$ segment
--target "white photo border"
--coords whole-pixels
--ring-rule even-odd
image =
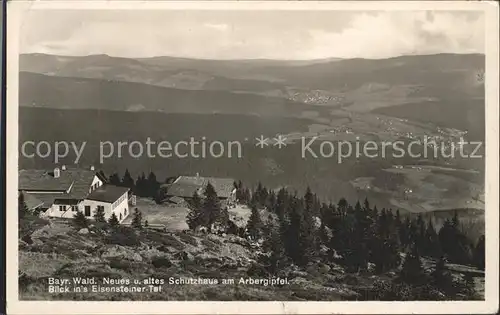
[[[6,87],[7,91],[6,114],[6,230],[7,314],[198,314],[402,314],[406,313],[423,314],[450,314],[457,313],[480,314],[492,314],[498,312],[499,298],[498,260],[499,230],[499,90],[499,15],[497,2],[465,1],[168,1],[103,1],[99,0],[81,1],[16,1],[7,2],[7,76]],[[485,301],[395,302],[368,301],[352,302],[294,302],[290,301],[264,302],[234,301],[229,302],[195,301],[122,301],[118,302],[88,301],[29,301],[19,300],[18,289],[18,237],[17,202],[18,172],[18,113],[19,47],[20,25],[27,10],[55,10],[53,9],[94,10],[249,10],[332,10],[358,11],[381,10],[389,11],[406,10],[482,11],[485,15],[485,39],[486,71],[485,94],[486,136],[485,209],[486,251]]]

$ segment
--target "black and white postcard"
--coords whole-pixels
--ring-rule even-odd
[[[220,314],[494,313],[498,310],[498,174],[498,80],[498,3],[473,1],[439,2],[401,1],[333,2],[243,1],[13,1],[7,4],[7,310],[9,314]]]

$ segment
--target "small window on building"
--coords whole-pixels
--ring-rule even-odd
[[[78,206],[71,206],[71,210],[74,212],[77,212],[78,210]]]
[[[66,211],[66,206],[64,205],[60,205],[59,207],[59,211],[64,212],[62,211]]]

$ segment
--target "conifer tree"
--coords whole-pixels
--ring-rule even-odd
[[[21,192],[18,197],[18,207],[19,219],[21,219],[25,217],[31,213],[28,208],[26,204],[25,199],[23,192]]]
[[[352,207],[347,203],[343,206],[339,201],[338,206],[339,211],[337,219],[332,227],[332,237],[330,241],[330,248],[333,250],[338,252],[342,257],[343,264],[349,269],[357,270],[358,269],[352,261],[355,256],[355,248],[357,240],[355,237],[356,219]],[[343,208],[346,210],[339,210]]]
[[[249,220],[247,224],[247,230],[250,236],[253,240],[257,240],[261,237],[262,233],[263,224],[262,223],[259,211],[256,205],[254,204],[252,205],[251,206],[251,214]]]
[[[251,193],[249,188],[244,188],[243,193],[243,201],[241,201],[245,204],[246,204],[250,203],[251,197]]]
[[[316,232],[314,216],[314,196],[311,191],[309,187],[308,187],[304,196],[304,210],[302,211],[299,223],[300,230],[299,241],[299,250],[302,262],[302,264],[306,264],[308,262],[314,257],[317,246]]]
[[[288,204],[288,200],[289,198],[286,190],[282,188],[283,189],[280,189],[277,195],[276,205],[275,208],[275,212],[280,220],[285,217],[287,210]]]
[[[147,195],[147,181],[144,172],[142,172],[140,176],[137,177],[135,188],[135,194],[141,197],[146,197]]]
[[[377,217],[378,219],[379,213],[377,206],[375,205],[373,209],[372,217],[376,219]]]
[[[451,221],[447,219],[444,223],[438,234],[439,241],[443,252],[447,255],[448,259],[452,262],[463,264],[467,264],[471,262],[472,254],[471,245],[467,238],[459,229],[459,221],[456,212],[454,217]]]
[[[142,225],[142,214],[138,208],[135,208],[133,216],[133,219],[131,223],[131,226],[136,229],[141,230],[143,226]]]
[[[407,253],[400,274],[401,279],[407,283],[412,284],[416,284],[422,282],[423,270],[421,259],[418,251],[418,247],[414,244],[412,247],[411,252]]]
[[[266,188],[264,187],[263,186],[261,182],[259,182],[254,195],[254,201],[257,202],[257,206],[260,207],[265,207],[268,194],[268,192]]]
[[[230,220],[228,207],[227,206],[220,208],[220,214],[218,219],[217,222],[221,228],[225,231],[227,231],[229,227],[229,222]]]
[[[210,232],[212,229],[212,225],[221,221],[221,208],[219,200],[216,192],[214,188],[210,182],[206,186],[204,193],[204,198],[202,208],[204,218],[206,215],[206,223]]]
[[[109,178],[109,183],[116,186],[120,186],[122,185],[119,175],[117,173],[113,173]]]
[[[155,174],[151,171],[147,179],[147,196],[156,199],[158,195],[158,191],[160,187],[160,184],[157,180],[157,178]]]
[[[476,267],[483,270],[485,269],[485,236],[483,235],[482,234],[478,241],[474,250],[473,260]]]
[[[363,209],[358,201],[355,206],[354,211],[354,232],[351,237],[353,242],[351,249],[352,249],[350,259],[349,265],[355,270],[362,270],[366,268],[368,263],[369,256],[370,254],[369,245],[373,237],[371,234],[371,228],[373,223],[371,221],[367,211]]]
[[[424,235],[424,240],[423,253],[431,257],[438,258],[442,256],[442,253],[440,243],[438,239],[438,236],[431,219],[429,219],[427,226],[427,228]]]
[[[416,243],[419,248],[420,252],[423,253],[425,252],[425,246],[427,245],[425,239],[426,231],[426,227],[422,214],[417,215],[416,227],[417,231],[416,232],[415,239]]]
[[[371,211],[370,205],[368,200],[365,196],[364,203],[364,210],[368,212]]]
[[[449,274],[446,270],[445,267],[445,260],[444,256],[440,256],[435,265],[435,267],[431,274],[432,279],[435,286],[442,289],[446,288],[451,285],[451,278]]]
[[[196,191],[195,191],[191,200],[189,204],[189,212],[187,216],[187,223],[190,229],[194,230],[195,229],[200,226],[206,226],[207,224],[206,216],[204,216],[204,213],[202,207],[202,203],[201,199],[197,193]]]
[[[337,208],[341,215],[344,215],[347,211],[347,207],[348,209],[349,205],[346,199],[344,198],[342,198],[338,201]]]
[[[121,184],[124,187],[130,188],[133,192],[135,189],[135,184],[133,179],[128,169],[127,168],[122,179]]]
[[[74,218],[73,222],[76,227],[81,229],[82,228],[87,228],[89,224],[88,219],[87,219],[82,211],[77,211],[75,215],[74,214]]]
[[[395,224],[397,229],[399,230],[399,227],[400,229],[402,223],[399,209],[396,210],[395,220]]]
[[[277,199],[276,194],[274,191],[270,191],[267,196],[266,204],[265,206],[266,208],[269,212],[274,213],[276,212],[276,205]]]
[[[401,244],[403,249],[408,247],[411,243],[410,240],[411,236],[410,235],[410,221],[408,217],[406,217],[404,221],[401,225],[399,229],[398,229],[400,241]]]
[[[324,224],[322,223],[320,227],[318,232],[319,236],[319,241],[320,241],[319,245],[323,245],[328,246],[330,243],[330,237],[328,231],[328,227]]]
[[[398,267],[400,262],[398,239],[397,234],[392,231],[391,226],[390,212],[387,212],[385,208],[384,208],[376,219],[372,234],[372,239],[370,243],[370,261],[375,263],[375,270],[380,273]]]
[[[270,253],[269,258],[269,272],[272,274],[276,274],[281,268],[285,260],[285,255],[284,248],[281,235],[280,234],[280,228],[277,228],[273,222],[273,220],[268,220],[267,226],[266,228],[269,232],[265,241],[264,246],[268,249]]]
[[[106,221],[105,216],[105,212],[104,207],[97,207],[97,209],[93,216],[94,220],[97,222],[101,223],[105,223]]]
[[[233,185],[236,190],[235,196],[236,198],[239,202],[243,202],[244,198],[244,191],[243,184],[241,180],[240,179],[237,183],[236,180]]]
[[[284,238],[285,243],[285,247],[287,251],[287,255],[291,258],[293,262],[299,265],[303,264],[304,260],[302,256],[301,240],[300,238],[301,234],[302,206],[302,202],[295,196],[289,200],[290,207],[289,210],[289,224],[286,229],[286,234]]]
[[[119,221],[118,218],[114,212],[113,212],[109,220],[108,221],[108,225],[109,223],[110,227],[114,228],[118,226],[119,225]]]
[[[454,214],[454,215],[452,219],[451,225],[456,229],[460,228],[459,227],[459,220],[458,213],[455,209]]]

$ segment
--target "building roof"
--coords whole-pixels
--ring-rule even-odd
[[[177,204],[181,204],[185,202],[185,199],[177,196],[173,196],[168,199],[169,202]]]
[[[211,183],[214,188],[216,192],[218,197],[223,198],[228,198],[231,194],[234,189],[234,180],[230,178],[201,177],[201,176],[179,176],[172,184],[163,186],[167,188],[167,195],[171,196],[186,197],[192,197],[195,191],[201,194],[209,182]]]
[[[44,203],[44,202],[35,196],[31,194],[27,193],[23,193],[24,201],[29,210],[34,209],[35,209],[43,205]]]
[[[196,191],[199,195],[200,194],[203,187],[202,185],[198,185],[185,183],[174,183],[170,185],[169,185],[167,189],[167,195],[171,196],[184,197],[189,197],[187,198],[193,197],[193,196]]]
[[[48,193],[34,194],[26,193],[25,195],[37,196],[36,197],[37,199],[43,202],[43,208],[47,208],[53,205],[55,201],[55,200],[61,198],[65,198],[63,197],[67,195],[66,194],[56,193]]]
[[[102,180],[104,179],[95,171],[80,169],[69,169],[65,170],[60,170],[60,176],[55,179],[53,171],[39,170],[19,170],[19,185],[18,190],[28,191],[61,192],[71,191],[62,198],[75,199],[84,199],[88,193],[94,176],[98,176]]]
[[[121,196],[130,190],[129,188],[125,187],[116,186],[108,184],[101,186],[95,190],[90,193],[85,199],[104,202],[109,203],[113,203],[118,200]]]

